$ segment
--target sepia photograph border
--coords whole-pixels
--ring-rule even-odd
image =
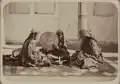
[[[4,25],[3,18],[3,14],[2,12],[5,5],[12,2],[42,2],[40,1],[44,2],[43,1],[45,2],[50,1],[55,2],[53,1],[58,2],[110,2],[112,3],[117,7],[118,11],[118,55],[120,54],[120,43],[119,45],[120,41],[119,37],[120,35],[120,28],[119,30],[120,26],[119,24],[120,22],[120,1],[116,0],[2,0],[1,3],[1,24],[0,33],[1,31],[0,36],[0,49],[1,47],[0,52],[1,56],[0,57],[0,79],[2,84],[34,84],[32,83],[37,84],[57,84],[55,83],[60,84],[58,83],[62,84],[61,83],[71,84],[75,83],[76,84],[120,84],[120,71],[119,73],[120,69],[120,57],[118,56],[118,74],[116,78],[117,79],[115,79],[111,81],[101,82],[97,82],[97,78],[94,79],[96,79],[96,83],[95,81],[90,81],[92,82],[85,80],[86,78],[81,78],[81,80],[78,79],[80,78],[76,77],[64,77],[66,78],[62,77],[49,77],[45,76],[47,77],[35,76],[4,76],[3,73],[3,64],[2,66],[3,60],[1,59],[3,59],[2,55],[3,49],[2,51],[3,46],[7,46],[3,44],[5,43],[3,41],[4,37],[4,29],[3,31]],[[84,80],[82,81],[81,81],[82,79]]]

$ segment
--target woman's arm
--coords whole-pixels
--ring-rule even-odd
[[[94,56],[91,57],[95,59],[93,60],[99,61],[97,62],[102,63],[102,59],[101,61],[100,58],[102,51],[101,53],[101,48],[99,46],[96,42],[97,41],[91,40],[90,43],[92,48],[93,54]]]
[[[67,44],[66,39],[64,42],[64,45],[67,49]]]
[[[97,43],[93,40],[91,40],[90,43],[94,56],[95,54],[96,56],[100,54],[100,49]]]

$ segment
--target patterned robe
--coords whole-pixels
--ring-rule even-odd
[[[20,48],[13,50],[12,54],[14,59],[18,59],[20,62],[19,61],[20,65],[28,65],[30,62],[30,64],[34,64],[36,66],[46,66],[47,64],[47,66],[51,65],[51,64],[50,60],[46,54],[41,51],[40,50],[36,51],[36,41],[32,39],[29,39],[25,41],[22,48]]]
[[[36,56],[37,56],[36,49],[36,44],[35,40],[31,39],[27,39],[24,43],[20,53],[20,59],[18,59],[22,62],[20,63],[23,64],[23,65],[29,63],[35,64]]]
[[[86,68],[95,66],[96,68],[97,64],[98,64],[103,62],[103,58],[102,53],[100,46],[97,41],[93,38],[91,37],[87,37],[87,36],[82,39],[81,51],[79,51],[73,54],[71,58],[72,62],[72,64],[74,64],[80,67],[81,68]]]

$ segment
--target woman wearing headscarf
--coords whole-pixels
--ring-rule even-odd
[[[32,30],[27,39],[25,40],[20,53],[19,60],[21,65],[28,66],[35,66],[35,61],[37,56],[36,47],[36,41],[37,35],[38,33],[33,30]]]
[[[80,45],[81,50],[80,51],[76,51],[76,54],[75,52],[71,58],[73,64],[75,64],[75,65],[80,67],[81,68],[86,68],[97,67],[98,64],[101,63],[99,64],[103,63],[103,58],[101,48],[99,44],[95,38],[93,37],[91,33],[90,33],[86,30],[83,29],[79,31],[80,38],[80,42],[81,46]]]
[[[56,34],[58,38],[58,44],[54,44],[53,46],[53,50],[51,52],[53,55],[60,56],[61,60],[66,60],[66,62],[63,62],[69,64],[70,62],[70,56],[68,50],[67,51],[67,46],[66,46],[64,38],[64,34],[62,30],[58,30],[57,29]]]
[[[31,67],[40,66],[49,66],[51,64],[49,59],[46,54],[47,53],[42,52],[44,51],[38,50],[36,52],[36,44],[37,44],[36,40],[38,33],[33,30],[32,30],[27,39],[25,40],[23,45],[22,48],[19,48],[15,50],[13,50],[11,58],[12,57],[14,59],[18,59],[19,60],[19,64],[25,66]]]

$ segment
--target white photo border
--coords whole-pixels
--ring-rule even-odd
[[[5,76],[3,75],[2,62],[2,47],[5,45],[3,40],[4,38],[4,29],[3,31],[4,26],[3,13],[1,12],[1,30],[0,28],[1,34],[1,39],[0,37],[1,43],[0,41],[1,45],[0,43],[1,50],[0,55],[1,53],[0,59],[1,59],[0,63],[1,61],[1,68],[0,66],[1,72],[1,78],[2,84],[28,84],[26,83],[31,84],[39,84],[41,83],[48,84],[52,83],[50,84],[62,83],[71,84],[75,83],[76,84],[81,84],[79,83],[84,84],[82,83],[87,84],[91,84],[89,83],[94,84],[118,84],[118,83],[120,84],[120,73],[118,73],[118,75],[115,80],[107,82],[96,82],[90,81],[92,82],[87,82],[87,80],[85,81],[79,81],[79,78],[77,77],[66,77],[68,78],[60,77],[49,77],[33,76]],[[120,47],[119,43],[120,43],[119,39],[120,33],[119,34],[120,30],[119,27],[120,29],[119,21],[120,23],[120,2],[117,0],[2,0],[1,3],[1,10],[2,12],[4,7],[4,6],[9,3],[12,2],[42,2],[40,1],[44,2],[43,1],[45,2],[49,1],[58,2],[110,2],[114,4],[115,4],[116,8],[117,6],[118,12],[118,55],[119,55],[120,53],[119,47]],[[118,59],[119,65],[118,64],[119,70],[117,71],[120,71],[120,57],[118,56]]]

